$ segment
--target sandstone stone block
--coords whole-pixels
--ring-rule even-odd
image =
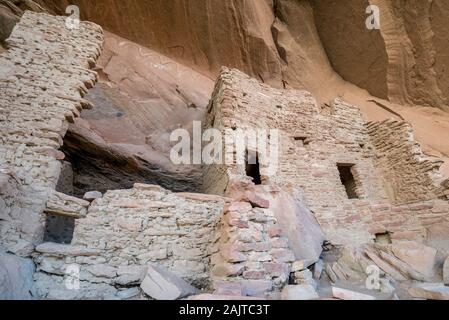
[[[262,264],[265,270],[270,276],[275,277],[280,277],[284,275],[288,274],[288,268],[287,264],[283,263],[276,263],[270,262],[266,262]]]
[[[219,264],[214,266],[211,271],[211,275],[215,277],[224,277],[237,276],[242,274],[244,269],[244,265],[242,264],[234,264],[222,263],[224,264]]]
[[[140,289],[136,287],[132,288],[130,288],[118,291],[117,293],[117,297],[123,300],[126,300],[138,297],[141,293]]]
[[[227,208],[228,211],[235,211],[243,213],[247,212],[252,210],[252,207],[250,203],[246,202],[232,202]]]
[[[243,289],[244,289],[243,285],[239,282],[238,282],[219,281],[214,284],[215,292],[214,290],[214,295],[235,296],[242,296],[243,294]]]
[[[88,207],[90,203],[84,200],[75,197],[69,196],[59,192],[54,191],[48,201],[47,201],[45,210],[43,211],[47,214],[76,218],[82,218],[86,217]]]
[[[274,249],[270,251],[270,253],[276,261],[281,262],[291,262],[295,261],[295,257],[292,251],[291,251],[287,249]]]
[[[261,197],[253,192],[248,192],[244,195],[246,195],[246,199],[250,202],[251,205],[256,208],[268,208],[270,207],[270,203],[268,200]]]
[[[319,299],[319,296],[316,291],[314,287],[310,285],[287,285],[283,290],[281,295],[281,299],[284,300],[310,300]]]
[[[248,256],[236,250],[229,249],[221,252],[222,256],[227,262],[234,263],[243,262],[248,260]]]
[[[256,243],[246,243],[237,245],[238,250],[242,251],[243,252],[253,251],[258,252],[262,252],[269,251],[271,248],[271,244],[266,242],[258,242]]]
[[[29,300],[34,299],[36,294],[33,280],[34,268],[33,262],[29,259],[20,258],[10,254],[0,252],[0,300]]]
[[[342,300],[390,300],[394,298],[394,293],[382,293],[378,291],[370,290],[367,289],[363,286],[357,286],[350,283],[344,282],[340,282],[332,286],[332,291],[333,297]]]
[[[417,298],[431,300],[449,300],[449,288],[443,284],[439,283],[423,283],[409,289],[409,294],[414,297]]]
[[[273,285],[272,281],[266,280],[242,280],[241,282],[243,286],[243,291],[244,295],[249,296],[263,297],[266,293],[272,290],[273,286]]]
[[[97,277],[112,278],[114,278],[117,274],[117,269],[111,266],[104,264],[99,264],[97,265],[89,266],[87,269],[88,272]]]
[[[295,256],[295,260],[308,259],[317,261],[321,255],[323,242],[325,238],[320,226],[312,212],[305,207],[302,203],[285,192],[281,192],[274,196],[270,200],[270,208],[278,222],[279,226],[282,230],[282,235],[289,239],[289,245]]]
[[[316,284],[313,278],[313,275],[311,271],[307,269],[306,269],[302,271],[298,271],[294,273],[293,274],[294,283],[297,284],[308,284],[314,286],[312,287],[316,287]]]
[[[288,248],[289,246],[288,240],[285,238],[275,238],[270,241],[273,248]]]
[[[280,226],[276,225],[274,225],[268,229],[268,233],[269,237],[273,238],[278,237],[280,237],[282,234],[282,230]]]
[[[298,271],[302,271],[306,269],[315,263],[315,261],[305,259],[307,260],[302,260],[294,261],[292,264],[291,271],[294,272]]]
[[[182,279],[169,272],[161,267],[153,265],[148,266],[147,273],[140,287],[147,295],[157,300],[174,300],[183,298],[197,293],[197,289],[192,286]]]
[[[265,279],[267,274],[264,270],[249,270],[243,272],[243,278],[248,279],[255,279],[253,280]]]
[[[78,246],[67,245],[54,243],[44,243],[36,247],[36,251],[47,255],[54,256],[96,256],[101,254],[101,250],[94,249]]]
[[[103,194],[101,192],[97,191],[91,191],[86,193],[85,193],[83,197],[84,200],[91,202],[97,199],[99,199],[103,197]]]
[[[417,242],[411,241],[403,241],[392,244],[392,251],[396,257],[408,264],[411,268],[427,277],[431,277],[435,275],[436,269],[436,260],[437,250],[433,248],[429,247]]]

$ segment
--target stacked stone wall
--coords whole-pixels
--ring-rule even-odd
[[[73,264],[79,267],[81,281],[85,283],[87,290],[78,292],[78,295],[87,295],[97,283],[108,287],[107,292],[116,294],[125,289],[132,287],[138,288],[148,265],[156,263],[199,288],[206,289],[210,287],[210,257],[214,253],[220,216],[227,199],[217,196],[184,193],[176,194],[157,186],[136,184],[133,189],[109,191],[101,198],[94,201],[89,208],[86,217],[77,220],[71,245],[44,244],[37,247],[35,258],[38,273],[36,277],[43,297],[52,297],[57,288],[70,297],[71,291],[57,285],[61,283],[68,267]]]
[[[0,102],[0,169],[7,173],[0,189],[0,247],[15,253],[26,256],[32,252],[35,244],[41,243],[43,237],[45,217],[43,213],[46,201],[53,191],[58,180],[64,155],[58,150],[62,143],[69,122],[79,115],[81,110],[91,106],[82,97],[97,79],[96,73],[90,70],[94,65],[100,53],[103,40],[103,31],[98,25],[82,21],[77,29],[68,29],[65,24],[65,18],[30,12],[26,12],[16,26],[7,42],[9,49],[0,55],[0,90],[2,98]],[[12,181],[7,176],[14,177],[14,188],[6,186]],[[17,190],[10,194],[11,189]]]
[[[437,159],[433,159],[423,154],[419,144],[414,140],[413,131],[410,125],[404,122],[389,120],[366,124],[373,145],[376,150],[377,159],[376,157],[377,166],[382,169],[385,183],[390,191],[390,195],[393,201],[398,204],[410,203],[429,200],[442,197],[448,194],[449,188],[448,180],[444,181],[444,177],[439,170],[444,161]]]
[[[269,175],[266,169],[269,164],[260,156],[262,184],[276,184],[290,192],[303,194],[304,202],[315,215],[326,233],[329,240],[337,244],[362,243],[373,240],[378,232],[390,232],[402,237],[409,231],[420,234],[430,222],[445,221],[449,215],[448,203],[443,185],[447,184],[438,173],[439,161],[431,161],[423,156],[420,149],[413,140],[408,125],[388,122],[366,124],[358,108],[339,99],[320,107],[308,92],[302,91],[274,89],[238,71],[224,68],[218,80],[214,95],[209,106],[209,113],[206,119],[206,127],[214,127],[223,132],[230,129],[277,129],[281,132],[277,173]],[[229,165],[224,169],[220,165],[205,172],[205,180],[209,180],[211,171],[216,181],[220,175],[222,181],[238,176],[243,180],[247,179],[244,166]],[[339,166],[349,166],[354,180],[356,198],[351,198],[347,193],[340,176]]]
[[[272,211],[268,208],[260,208],[254,207],[248,202],[232,202],[223,209],[219,232],[220,237],[216,245],[216,252],[211,258],[212,268],[211,275],[215,283],[215,288],[219,294],[239,294],[263,297],[270,292],[279,291],[288,283],[289,279],[291,263],[295,261],[295,254],[289,249],[289,240],[281,235],[282,231]]]

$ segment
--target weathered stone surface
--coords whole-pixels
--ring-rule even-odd
[[[108,265],[102,264],[96,264],[98,265],[94,265],[87,268],[88,272],[97,277],[112,278],[114,278],[117,274],[117,269]]]
[[[317,285],[313,277],[313,276],[312,272],[308,269],[304,269],[306,270],[294,272],[292,277],[295,284],[300,285],[309,285],[315,288],[316,290],[317,286]]]
[[[445,261],[443,267],[443,281],[445,285],[449,285],[449,256],[448,256]]]
[[[319,297],[314,287],[310,285],[304,284],[306,285],[291,285],[287,286],[283,289],[282,294],[281,296],[282,300],[311,300],[318,299]]]
[[[127,266],[125,267],[119,267],[117,270],[117,278],[114,279],[114,283],[115,283],[122,286],[126,286],[140,284],[143,280],[145,276],[147,271],[147,267],[145,266]]]
[[[349,283],[339,282],[332,287],[332,291],[333,297],[338,299],[345,300],[389,300],[393,299],[393,293],[381,293],[377,291],[367,289],[363,286],[357,286]]]
[[[424,244],[430,247],[434,248],[438,250],[437,255],[437,262],[439,265],[443,264],[445,260],[449,255],[449,222],[441,222],[436,224],[430,225],[426,230],[426,236]],[[440,211],[445,211],[444,206]]]
[[[0,252],[0,300],[28,300],[36,298],[36,294],[33,279],[33,275],[35,270],[33,262],[31,260],[22,258],[6,253]]]
[[[45,243],[36,247],[36,251],[47,255],[54,256],[96,256],[100,254],[102,250],[88,248],[79,246],[66,245],[53,243]]]
[[[148,268],[147,273],[141,285],[141,289],[149,296],[157,300],[175,300],[196,294],[197,290],[188,283],[158,266],[150,265]]]
[[[47,202],[46,207],[44,211],[46,214],[50,214],[60,216],[75,218],[79,219],[85,217],[87,213],[87,209],[90,204],[89,202],[75,197],[69,196],[59,192],[55,191]]]
[[[432,300],[449,300],[449,287],[445,286],[440,283],[423,283],[425,284],[420,284],[413,287],[408,291],[410,295],[416,298]]]
[[[269,200],[271,205],[270,208],[273,212],[282,230],[282,234],[289,240],[290,246],[297,260],[311,260],[315,263],[319,258],[322,251],[322,245],[324,241],[324,236],[319,225],[311,212],[302,204],[283,191]]]
[[[91,191],[84,194],[83,199],[90,202],[94,201],[94,200],[102,198],[103,194],[101,192],[97,191]]]
[[[343,300],[377,300],[374,296],[356,291],[353,289],[342,288],[336,287],[332,287],[333,298],[334,297]]]
[[[241,282],[231,282],[219,281],[214,284],[215,289],[214,294],[215,295],[230,296],[242,296],[244,288]]]
[[[278,169],[275,173],[269,170],[270,163],[260,163],[260,172],[265,185],[276,185],[282,187],[302,206],[297,213],[283,197],[281,201],[276,200],[278,191],[256,194],[270,201],[270,210],[279,214],[274,216],[282,226],[285,237],[287,233],[294,252],[315,256],[297,258],[318,258],[320,252],[319,239],[324,240],[320,226],[326,234],[326,239],[340,245],[368,243],[381,233],[397,234],[397,240],[401,232],[416,231],[446,220],[449,209],[447,201],[442,198],[445,187],[441,185],[445,179],[439,169],[443,162],[426,156],[414,140],[411,126],[404,121],[392,120],[365,123],[359,108],[338,98],[327,105],[327,112],[323,113],[321,108],[309,93],[290,90],[278,90],[249,77],[238,70],[223,68],[216,85],[209,107],[210,112],[206,115],[206,128],[213,127],[223,132],[231,128],[244,129],[257,129],[262,121],[264,127],[278,130],[288,137],[279,153]],[[206,172],[205,182],[211,184],[220,181],[252,181],[243,167],[230,165],[223,169],[212,168]],[[220,189],[217,185],[205,185],[214,193],[231,192],[238,197],[242,195],[233,187]],[[296,242],[295,237],[310,237]]]
[[[429,247],[417,242],[397,242],[392,245],[392,251],[395,256],[406,263],[415,270],[420,273],[427,277],[431,277],[435,275],[436,269],[436,258],[437,250],[433,248]]]
[[[368,257],[381,269],[385,272],[393,277],[393,279],[400,281],[404,281],[408,279],[408,277],[400,272],[399,271],[399,270],[394,267],[390,264],[382,259],[378,253],[371,249],[366,249],[365,252]]]
[[[72,244],[101,251],[100,256],[105,259],[104,263],[115,267],[119,266],[130,265],[134,268],[144,268],[150,263],[155,263],[164,267],[178,276],[195,285],[202,288],[208,286],[210,274],[210,255],[217,250],[214,246],[214,239],[217,235],[217,225],[220,219],[220,214],[226,201],[219,196],[209,197],[188,197],[171,192],[160,187],[149,185],[139,185],[134,189],[108,191],[100,198],[91,203],[86,219],[78,219],[73,234]],[[113,280],[115,284],[124,286],[138,282],[140,271],[132,272],[121,272],[120,267],[116,276]],[[233,259],[244,259],[236,251]]]
[[[307,268],[315,263],[315,261],[313,260],[299,260],[292,263],[291,270],[292,272],[301,271],[305,270]]]
[[[316,262],[313,268],[313,277],[315,280],[319,280],[320,279],[323,272],[324,266],[323,260],[319,259],[318,262]]]
[[[265,199],[258,195],[254,192],[247,192],[245,195],[247,200],[250,202],[253,207],[265,208],[269,208],[270,206],[270,202],[266,199]]]
[[[253,296],[260,297],[264,296],[266,292],[271,291],[273,287],[273,283],[271,281],[265,280],[242,280],[241,282],[243,286],[243,291],[244,295],[249,296]]]
[[[247,202],[233,202],[225,209],[230,212],[234,211],[239,212],[247,212],[251,210],[252,208],[251,204]]]
[[[118,291],[117,294],[118,298],[125,300],[138,297],[141,293],[140,289],[135,287],[133,288],[131,288]]]

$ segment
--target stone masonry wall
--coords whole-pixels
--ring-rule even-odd
[[[449,215],[449,204],[446,198],[437,199],[434,176],[429,175],[427,180],[419,180],[426,185],[414,190],[421,195],[402,195],[405,189],[398,190],[403,198],[415,198],[415,204],[396,207],[392,204],[390,188],[384,182],[390,181],[389,166],[383,158],[392,159],[391,155],[385,156],[384,150],[378,149],[379,145],[378,141],[372,140],[376,135],[372,125],[367,127],[358,108],[338,99],[331,103],[320,108],[309,92],[274,89],[238,71],[224,68],[218,80],[207,114],[205,128],[214,127],[221,131],[252,128],[276,129],[280,130],[279,165],[276,174],[269,176],[265,168],[269,165],[263,155],[259,155],[262,184],[276,184],[288,191],[302,194],[305,203],[315,215],[326,234],[328,239],[337,244],[363,243],[374,239],[376,233],[386,232],[395,233],[398,237],[411,235],[406,231],[411,231],[415,235],[424,231],[424,226],[431,221],[446,220]],[[227,181],[235,176],[246,179],[245,167],[234,165],[228,166],[213,166],[205,172],[205,180],[209,179]],[[338,165],[351,167],[351,172],[354,178],[356,198],[350,199],[341,180]],[[418,176],[424,176],[423,170],[432,166],[426,161],[408,160],[410,155],[405,153],[402,160],[410,165],[409,172],[416,170]],[[403,179],[405,185],[415,185],[415,180]],[[403,141],[399,136],[399,142],[388,140],[394,144]],[[211,193],[221,190],[211,189]],[[433,192],[434,197],[428,196]]]
[[[444,161],[438,160],[433,160],[423,154],[419,145],[414,141],[413,134],[413,130],[408,123],[391,120],[367,124],[368,134],[370,135],[371,141],[376,150],[378,167],[382,168],[385,183],[390,191],[390,196],[394,202],[400,204],[434,199],[449,194],[449,179],[445,181],[443,176],[439,170]]]
[[[86,217],[77,220],[71,245],[44,244],[37,247],[35,258],[38,273],[36,279],[42,297],[51,298],[59,291],[69,298],[87,298],[91,292],[102,295],[98,298],[118,298],[121,291],[134,287],[138,289],[146,268],[151,262],[160,265],[199,288],[210,288],[210,258],[214,251],[213,245],[216,241],[220,215],[227,200],[219,196],[195,194],[176,194],[157,186],[136,184],[133,189],[127,190],[108,191],[103,197],[94,201],[89,209]],[[83,289],[75,293],[61,285],[67,269],[72,263],[80,267],[80,279],[83,284]],[[98,284],[102,286],[95,290]]]
[[[91,106],[82,97],[97,79],[97,74],[89,69],[93,66],[100,53],[103,40],[102,29],[97,25],[86,22],[81,22],[78,29],[69,30],[65,25],[65,18],[30,12],[26,12],[16,26],[7,42],[9,49],[0,55],[0,164],[1,171],[0,196],[0,247],[25,257],[33,251],[34,245],[42,242],[45,218],[43,212],[47,199],[56,186],[61,168],[62,153],[58,151],[70,121],[79,115],[81,110]],[[11,177],[15,187],[10,187]]]
[[[250,202],[231,202],[223,211],[220,226],[220,238],[216,244],[217,249],[211,260],[212,268],[211,274],[217,294],[234,295],[244,295],[265,297],[265,295],[273,291],[279,291],[288,283],[291,263],[295,261],[295,255],[289,248],[289,243],[287,238],[281,236],[281,231],[273,212],[268,208],[253,207]]]

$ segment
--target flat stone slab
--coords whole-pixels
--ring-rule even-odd
[[[86,248],[86,247],[68,245],[53,243],[44,243],[34,248],[37,252],[45,254],[52,256],[94,256],[98,255],[102,252],[97,249]]]
[[[318,294],[313,286],[308,284],[303,284],[305,285],[290,285],[285,287],[282,292],[281,297],[282,300],[314,300],[319,299],[319,295]]]
[[[151,265],[148,268],[147,273],[140,287],[147,295],[156,300],[176,300],[192,295],[197,294],[197,289],[182,279],[171,273],[159,266]]]
[[[340,282],[332,286],[332,293],[333,297],[342,300],[392,300],[394,297],[394,293],[383,293],[379,291],[365,289],[363,286],[357,286],[352,284]]]
[[[449,300],[449,287],[448,287],[441,283],[422,283],[424,284],[419,284],[409,289],[409,293],[412,297],[417,298],[429,300]]]
[[[103,194],[101,192],[97,191],[91,191],[86,193],[85,193],[83,197],[84,200],[91,202],[97,199],[99,199],[103,197]]]

